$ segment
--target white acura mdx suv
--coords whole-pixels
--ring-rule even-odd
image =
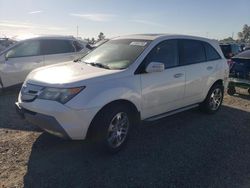
[[[204,38],[180,35],[169,35],[147,34],[145,35],[135,35],[115,38],[105,43],[88,54],[79,61],[49,66],[37,69],[29,74],[21,89],[16,107],[19,114],[46,131],[55,135],[72,139],[78,139],[95,138],[110,151],[115,152],[122,148],[126,141],[131,128],[141,120],[151,121],[198,106],[209,113],[215,113],[222,105],[224,90],[227,86],[227,81],[229,72],[227,63],[219,46],[218,42]]]

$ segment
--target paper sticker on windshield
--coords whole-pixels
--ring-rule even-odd
[[[147,42],[133,41],[135,42],[131,42],[130,45],[135,46],[146,46]]]

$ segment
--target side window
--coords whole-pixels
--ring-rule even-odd
[[[209,44],[205,42],[204,43],[205,51],[206,53],[207,61],[209,61],[221,59],[221,57],[217,51]]]
[[[66,40],[50,39],[45,39],[47,40],[42,40],[42,54],[45,55],[53,54],[68,53],[74,52],[75,50],[73,46],[71,41],[70,40]]]
[[[25,41],[9,50],[6,55],[7,58],[12,58],[23,57],[36,56],[40,55],[40,41],[32,40],[34,41]]]
[[[81,50],[85,47],[77,41],[73,41],[73,45],[75,49],[76,52],[82,51]]]
[[[166,68],[173,67],[178,65],[178,45],[177,40],[167,40],[160,43],[150,51],[145,60],[146,65],[145,66],[151,62],[159,62],[164,63],[165,67]]]
[[[191,64],[198,63],[206,61],[205,51],[201,41],[196,40],[182,39],[184,40],[180,40],[180,64],[182,65],[186,65]]]

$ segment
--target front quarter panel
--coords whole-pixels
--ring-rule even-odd
[[[134,75],[133,76],[129,76],[117,79],[109,80],[102,82],[93,83],[85,86],[87,87],[80,93],[67,103],[66,102],[66,106],[70,107],[70,108],[79,110],[99,107],[100,109],[110,102],[122,99],[132,102],[137,108],[139,112],[141,108],[141,97],[140,80],[140,76]]]

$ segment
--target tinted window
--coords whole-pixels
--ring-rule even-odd
[[[76,52],[82,51],[81,50],[85,47],[77,41],[73,41],[73,45],[75,49]]]
[[[160,62],[165,64],[165,68],[173,67],[178,65],[178,45],[177,40],[168,40],[163,42],[162,42],[152,49],[150,53],[148,55],[145,60],[145,66],[151,62]]]
[[[10,50],[8,52],[6,56],[8,58],[25,57],[31,56],[35,56],[40,55],[40,43],[41,42],[33,40],[35,41],[27,41],[23,42],[20,44],[14,47]]]
[[[51,54],[67,53],[74,52],[75,50],[71,41],[69,40],[43,40],[41,41],[42,45],[42,54],[46,55]]]
[[[204,45],[206,53],[207,61],[216,60],[221,58],[217,51],[209,44],[204,42]]]
[[[181,40],[180,43],[180,64],[184,65],[196,63],[202,62],[206,61],[205,51],[201,41],[195,40]]]

